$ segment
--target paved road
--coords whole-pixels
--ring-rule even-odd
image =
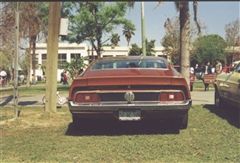
[[[193,103],[193,105],[208,104],[214,104],[214,91],[212,90],[208,91],[195,91],[191,92],[191,97],[193,101],[192,105]]]
[[[210,104],[214,104],[214,91],[212,90],[208,91],[193,91],[191,92],[191,96],[193,101],[193,105]],[[20,106],[43,106],[42,101],[42,99],[43,95],[41,94],[39,95],[23,97],[19,97],[18,101]],[[13,105],[13,96],[6,96],[4,97],[0,97],[0,107],[9,106]],[[66,97],[69,95],[66,92],[65,94],[61,94],[61,96]]]

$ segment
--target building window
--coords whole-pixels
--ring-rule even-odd
[[[38,57],[37,59],[38,54],[35,54],[35,56],[32,60],[32,64],[34,69],[38,68],[35,66],[38,65]],[[33,56],[33,55],[32,54],[32,56]]]
[[[66,53],[59,53],[58,56],[58,69],[64,69],[67,61],[66,59],[67,55]]]
[[[47,54],[42,54],[42,66],[46,67]]]
[[[71,60],[81,58],[81,53],[71,53]]]

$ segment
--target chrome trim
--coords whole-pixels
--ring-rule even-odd
[[[120,108],[137,107],[142,107],[140,108],[149,107],[169,107],[170,111],[171,109],[171,107],[181,107],[188,106],[190,107],[192,103],[192,100],[187,100],[185,101],[180,102],[178,101],[173,101],[166,103],[156,102],[137,102],[129,104],[126,101],[122,102],[108,102],[94,103],[86,104],[88,103],[82,104],[77,104],[72,101],[69,101],[69,106],[71,111],[71,108],[76,108],[76,106],[79,110],[84,109],[94,110],[94,109],[98,108],[99,112],[101,108],[112,108],[112,107],[116,108]]]
[[[160,92],[158,93],[163,92],[180,92],[184,93],[183,92],[182,90],[106,90],[108,91],[104,90],[96,90],[92,91],[78,91],[74,94],[79,93],[125,93],[126,91],[139,92],[144,92],[142,93],[149,92]]]

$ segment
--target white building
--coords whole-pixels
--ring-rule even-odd
[[[87,57],[91,60],[92,58],[97,56],[96,51],[92,50],[93,49],[85,44],[67,43],[59,43],[58,58],[57,80],[60,81],[60,75],[64,68],[64,64],[67,62],[71,62],[71,58],[72,59],[76,57]],[[35,74],[36,72],[36,77],[41,77],[41,79],[44,75],[42,70],[42,66],[46,66],[47,52],[47,44],[45,43],[37,43],[36,46],[36,52],[35,50],[36,56],[36,60],[37,64]],[[110,57],[123,56],[127,56],[129,51],[129,47],[125,47],[115,46],[117,47],[105,46],[107,47],[103,47],[103,49],[102,54],[101,52],[102,57]],[[162,53],[163,47],[157,47],[153,50],[155,50],[155,56],[162,56],[166,57],[167,56]],[[86,59],[85,63],[88,64],[88,62]]]

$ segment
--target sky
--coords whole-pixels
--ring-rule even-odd
[[[240,2],[236,1],[206,1],[208,2],[198,1],[198,19],[207,29],[203,31],[205,35],[206,34],[217,34],[224,38],[225,38],[225,26],[230,23],[240,18]],[[171,18],[175,17],[179,15],[175,8],[174,2],[164,2],[160,4],[157,2],[150,2],[144,1],[145,28],[146,38],[149,40],[156,40],[155,46],[161,46],[161,40],[165,33],[164,27],[164,23],[167,18]],[[136,28],[135,34],[132,38],[130,44],[136,43],[141,47],[141,2],[135,2],[134,8],[129,10],[126,17],[134,23]],[[125,37],[121,36],[119,46],[126,46],[127,44]],[[190,2],[189,6],[190,10],[190,14],[193,15],[193,11],[192,2]],[[119,28],[115,30],[119,35],[122,35],[122,29]],[[192,16],[190,21],[194,21],[193,20]]]

